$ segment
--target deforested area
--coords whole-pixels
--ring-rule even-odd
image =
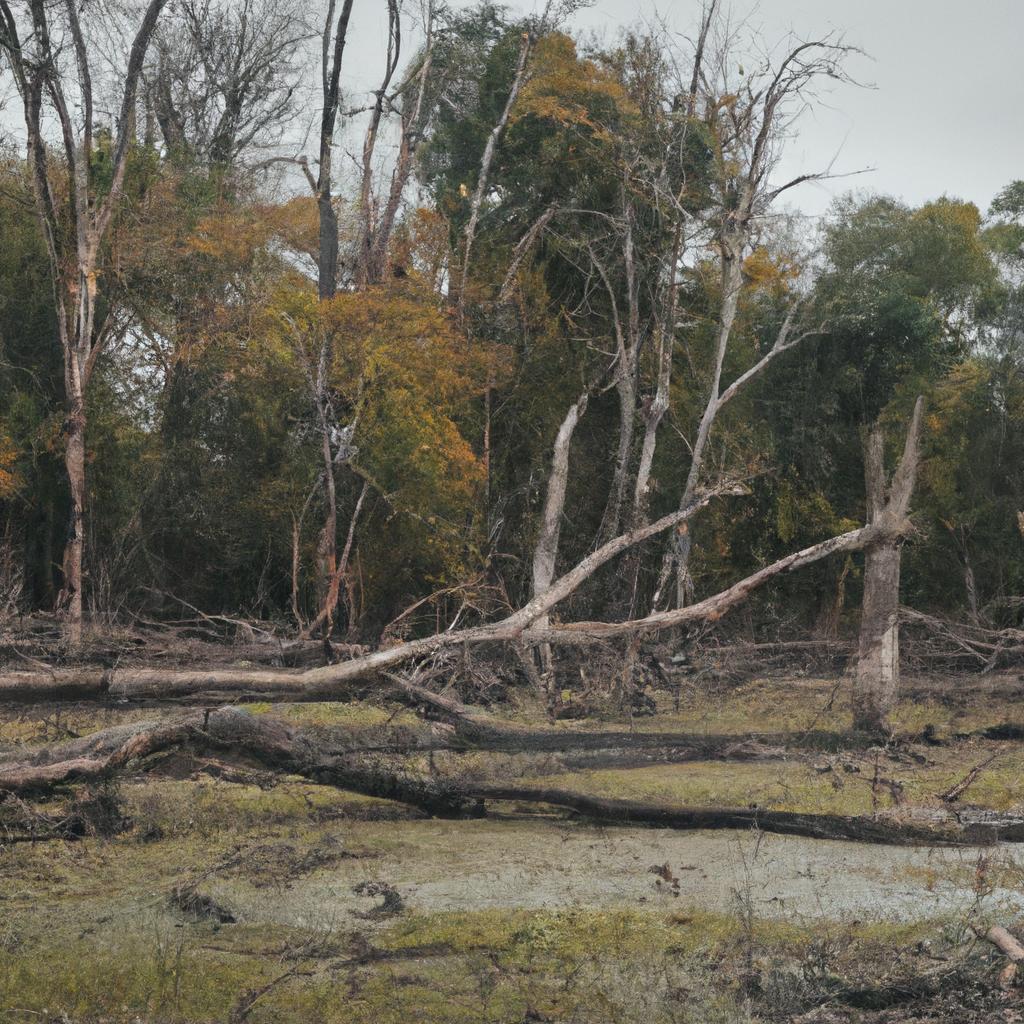
[[[54,1024],[908,1024],[1024,1021],[1024,150],[1012,125],[1024,104],[1015,58],[1024,12],[1013,5],[765,0],[755,9],[719,0],[641,7],[622,0],[314,0],[0,0],[0,1021]]]

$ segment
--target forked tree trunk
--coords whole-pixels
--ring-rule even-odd
[[[889,484],[884,466],[884,440],[879,426],[872,430],[865,453],[865,472],[869,524],[879,528],[874,540],[865,547],[864,595],[853,697],[853,723],[855,729],[875,733],[888,732],[888,716],[897,699],[899,683],[899,593],[902,543],[909,529],[907,514],[916,476],[919,455],[918,442],[923,402],[919,397],[908,431],[902,458]]]

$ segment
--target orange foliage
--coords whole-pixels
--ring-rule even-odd
[[[18,453],[14,443],[5,434],[0,434],[0,499],[11,497],[21,487],[21,479],[15,468],[15,464]]]

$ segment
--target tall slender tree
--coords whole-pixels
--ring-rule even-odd
[[[83,599],[83,563],[86,527],[86,456],[87,394],[97,361],[108,338],[109,319],[99,306],[102,250],[123,193],[130,146],[134,138],[137,93],[146,53],[167,0],[149,0],[131,44],[123,71],[120,110],[107,153],[95,118],[94,55],[75,0],[51,4],[38,0],[26,0],[20,5],[0,0],[0,47],[8,58],[22,101],[36,205],[50,261],[57,311],[57,329],[64,360],[65,397],[64,458],[70,493],[70,518],[63,562],[63,584],[57,608],[66,617],[68,642],[79,643],[82,633]],[[63,168],[53,159],[45,134],[48,109],[58,121],[63,147]],[[73,61],[53,39],[57,32],[71,38]],[[56,183],[62,172],[66,175],[66,189]]]

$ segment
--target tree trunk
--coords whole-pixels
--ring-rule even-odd
[[[318,566],[318,594],[323,621],[323,637],[329,639],[333,623],[333,614],[337,599],[337,499],[333,457],[330,444],[329,427],[325,414],[321,409],[322,447],[325,511],[324,522],[320,535],[317,552]],[[322,387],[327,386],[321,382]]]
[[[888,731],[887,718],[896,701],[899,679],[899,590],[901,557],[900,542],[886,540],[865,550],[864,592],[853,709],[855,729],[878,733]]]
[[[598,544],[604,544],[619,533],[622,522],[622,510],[633,450],[636,419],[636,367],[630,362],[622,366],[616,387],[619,403],[619,437],[612,483],[598,536]]]
[[[555,577],[561,522],[564,511],[564,505],[569,469],[569,457],[571,440],[579,419],[586,410],[588,395],[585,391],[576,403],[570,408],[557,433],[541,524],[541,529],[534,552],[532,567],[532,595],[535,599],[550,587]],[[541,646],[541,667],[546,676],[551,672],[552,664],[550,644]],[[546,613],[535,622],[542,628],[550,624]],[[546,682],[550,687],[550,677]]]
[[[65,464],[70,494],[70,506],[68,534],[63,557],[63,585],[58,600],[59,611],[66,619],[66,633],[68,642],[74,645],[81,641],[83,604],[82,591],[85,515],[86,480],[85,457],[85,411],[80,398],[73,403],[66,422]]]
[[[865,452],[865,475],[869,524],[877,530],[865,549],[864,598],[853,697],[853,723],[855,728],[872,733],[888,732],[888,715],[895,703],[899,684],[899,596],[901,549],[904,538],[910,530],[907,515],[915,481],[919,456],[918,443],[923,407],[922,399],[918,398],[906,438],[903,455],[889,484],[884,465],[884,441],[880,426],[872,430]]]

